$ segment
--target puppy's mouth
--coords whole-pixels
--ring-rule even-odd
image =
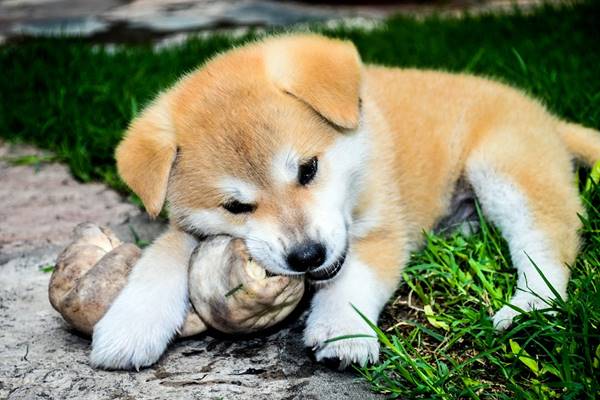
[[[279,276],[281,275],[279,274],[274,273],[267,269],[265,269],[265,276],[268,278]]]
[[[323,283],[330,280],[336,276],[341,270],[346,258],[347,251],[344,251],[342,255],[332,263],[326,267],[322,267],[314,270],[309,271],[307,274],[308,280],[314,283]]]

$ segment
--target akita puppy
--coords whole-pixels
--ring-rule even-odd
[[[125,182],[139,195],[150,215],[157,215],[168,200],[171,227],[149,247],[132,272],[129,283],[94,330],[91,364],[105,368],[139,368],[156,362],[183,323],[188,305],[187,277],[188,261],[199,235],[230,235],[244,240],[252,257],[274,274],[299,275],[317,284],[303,341],[316,352],[316,359],[335,358],[343,364],[376,362],[380,348],[376,339],[362,337],[328,342],[341,335],[373,334],[353,306],[374,322],[398,285],[404,264],[423,241],[422,232],[432,230],[440,220],[450,218],[459,223],[468,214],[461,205],[466,191],[477,198],[487,219],[497,225],[508,242],[518,281],[512,304],[525,311],[544,307],[554,295],[532,263],[532,259],[556,291],[565,298],[569,272],[578,250],[579,213],[583,210],[573,178],[572,158],[591,164],[600,159],[600,133],[553,117],[539,102],[508,86],[490,80],[462,74],[363,65],[353,43],[312,35],[292,35],[269,38],[219,55],[163,93],[134,120],[116,152],[118,170]],[[507,328],[518,312],[506,305],[492,317],[497,329]]]

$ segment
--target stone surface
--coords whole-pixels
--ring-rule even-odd
[[[0,0],[0,42],[16,36],[63,35],[79,35],[103,42],[146,41],[164,38],[175,33],[213,30],[217,28],[286,26],[291,24],[341,20],[367,27],[372,26],[372,22],[396,13],[419,15],[435,13],[454,16],[464,15],[465,11],[472,13],[512,11],[516,5],[525,11],[545,3],[558,3],[566,0],[470,0],[377,2],[373,3],[366,1],[335,2],[254,0],[33,0]]]
[[[100,184],[82,184],[73,180],[62,165],[44,164],[37,166],[12,166],[6,160],[18,155],[35,153],[35,149],[19,147],[15,148],[0,143],[0,350],[0,398],[15,399],[219,399],[366,399],[375,397],[363,382],[359,382],[355,373],[334,371],[312,361],[302,344],[303,318],[297,313],[281,326],[266,333],[236,338],[214,332],[175,342],[156,365],[138,372],[115,372],[95,370],[88,363],[90,340],[72,331],[49,304],[47,290],[50,275],[39,268],[53,264],[59,251],[68,241],[70,232],[77,223],[88,220],[109,225],[125,240],[132,241],[129,225],[133,226],[142,239],[152,239],[163,229],[163,224],[150,221],[136,208],[124,202],[119,195]]]
[[[68,242],[73,228],[81,222],[92,221],[100,225],[115,226],[121,234],[129,235],[126,239],[131,240],[129,225],[134,229],[151,230],[143,233],[151,235],[160,229],[160,223],[151,221],[143,215],[137,207],[123,201],[119,195],[102,184],[96,183],[82,185],[69,176],[67,167],[59,164],[42,162],[37,165],[12,165],[7,160],[21,160],[25,157],[34,155],[43,160],[49,156],[31,147],[0,145],[0,158],[5,160],[0,165],[0,262],[5,262],[10,255],[25,254],[43,244],[50,247],[61,246]]]

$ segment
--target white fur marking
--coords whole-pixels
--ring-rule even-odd
[[[517,291],[511,300],[511,304],[520,308],[524,311],[547,308],[547,301],[555,297],[538,272],[532,262],[533,261],[551,284],[562,297],[566,299],[566,292],[569,276],[569,270],[558,259],[544,232],[536,227],[536,223],[531,213],[527,199],[516,185],[484,163],[468,166],[468,177],[475,190],[485,215],[500,228],[504,237],[508,242],[513,265],[518,271]],[[520,313],[507,305],[497,312],[493,319],[495,328],[502,330],[511,325],[513,318]]]
[[[257,201],[258,191],[254,185],[250,183],[234,177],[223,177],[219,182],[219,189],[226,195],[231,198],[243,203],[253,203]]]
[[[354,132],[350,132],[339,136],[334,143],[323,155],[319,161],[319,169],[314,196],[315,201],[310,208],[303,210],[309,221],[309,237],[318,238],[328,247],[328,254],[327,259],[322,268],[326,268],[330,264],[338,259],[346,249],[349,239],[350,231],[353,227],[352,212],[358,200],[362,185],[370,150],[368,129],[362,120],[360,127]]]
[[[242,227],[239,227],[230,223],[224,215],[227,211],[216,209],[193,210],[191,209],[179,209],[177,212],[186,216],[181,220],[181,225],[187,229],[198,234],[207,235],[214,235],[225,234],[235,236],[240,236],[244,234],[246,230]]]
[[[152,364],[158,360],[177,331],[183,324],[188,309],[188,266],[190,255],[198,242],[191,236],[181,233],[174,237],[171,230],[159,238],[147,249],[132,270],[127,284],[102,319],[96,324],[93,334],[92,350],[90,358],[93,366],[111,369],[138,369]]]
[[[292,148],[285,148],[277,153],[274,157],[272,163],[271,174],[274,181],[275,182],[281,185],[289,184],[294,182],[297,180],[299,160],[298,154]]]
[[[352,363],[357,363],[361,365],[377,361],[379,353],[379,345],[374,332],[352,307],[352,304],[371,321],[376,324],[381,310],[395,289],[390,285],[381,281],[368,266],[361,262],[355,256],[350,256],[340,272],[333,282],[319,289],[314,297],[304,336],[305,345],[314,349],[318,361],[329,358],[336,358],[340,360],[340,366],[345,367]],[[371,338],[356,338],[339,340],[326,343],[327,340],[341,336],[358,334],[374,336]]]

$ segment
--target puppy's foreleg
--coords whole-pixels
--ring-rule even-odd
[[[193,237],[172,226],[168,231],[158,238],[144,253],[133,269],[126,285],[107,312],[94,328],[91,357],[91,364],[97,367],[112,369],[127,369],[144,367],[152,364],[158,360],[184,321],[188,306],[188,265],[191,254],[198,241]]]
[[[341,271],[334,281],[319,289],[313,299],[310,314],[308,318],[304,337],[305,345],[313,349],[317,360],[339,359],[341,369],[352,363],[363,365],[377,361],[379,353],[379,344],[374,331],[356,310],[360,311],[369,321],[376,324],[381,310],[394,292],[400,279],[400,272],[404,259],[398,252],[402,245],[394,246],[392,241],[367,239],[357,244],[349,254]]]

